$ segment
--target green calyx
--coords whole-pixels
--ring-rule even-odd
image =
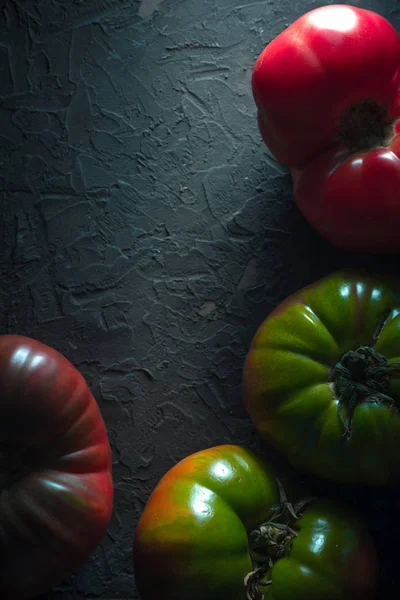
[[[244,583],[247,600],[263,600],[264,596],[259,588],[271,585],[272,581],[268,576],[275,562],[289,552],[294,539],[298,534],[294,528],[295,523],[300,519],[306,506],[316,499],[307,497],[294,505],[288,502],[285,491],[277,478],[280,499],[278,504],[272,507],[267,521],[250,533],[249,538],[249,551],[253,565],[253,570],[245,576]]]
[[[346,437],[351,438],[351,423],[356,406],[361,403],[385,403],[391,408],[395,408],[394,400],[389,393],[390,374],[395,371],[400,371],[400,363],[389,363],[385,357],[370,346],[361,346],[357,349],[348,351],[337,364],[333,370],[331,379],[338,402],[338,413],[344,427]]]

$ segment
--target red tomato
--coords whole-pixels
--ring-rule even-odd
[[[400,252],[400,203],[398,196],[400,184],[400,39],[391,24],[381,16],[368,10],[342,5],[331,5],[316,9],[302,16],[270,43],[257,60],[252,77],[253,94],[258,108],[259,127],[264,141],[278,160],[288,165],[292,172],[296,202],[313,227],[337,246],[353,251],[386,252]]]
[[[25,337],[2,335],[0,339],[0,457],[7,457],[6,463],[8,479],[0,489],[0,598],[10,600],[28,599],[48,590],[52,586],[59,583],[90,556],[107,528],[112,513],[113,489],[111,470],[111,454],[106,429],[97,404],[81,374],[61,354],[37,341]]]

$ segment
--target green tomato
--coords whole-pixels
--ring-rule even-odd
[[[398,410],[400,399],[400,301],[391,281],[350,272],[337,272],[299,291],[280,304],[261,325],[253,340],[246,360],[243,377],[243,390],[246,407],[259,432],[286,455],[292,465],[320,477],[340,482],[385,485],[400,478],[400,415]]]
[[[242,446],[226,445],[208,449],[189,456],[175,466],[163,477],[148,500],[135,534],[134,549],[134,568],[137,587],[142,600],[258,600],[263,596],[269,600],[336,600],[373,599],[375,594],[376,558],[372,542],[363,524],[348,510],[326,501],[301,502],[292,506],[288,503],[270,465]]]

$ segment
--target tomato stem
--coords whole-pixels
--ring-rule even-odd
[[[264,579],[270,574],[273,566],[290,548],[294,538],[299,534],[293,527],[295,522],[300,519],[306,506],[316,498],[305,498],[294,505],[288,501],[285,491],[280,481],[276,478],[279,494],[279,504],[272,507],[267,521],[250,533],[249,538],[249,551],[253,564],[253,570],[247,574],[244,580],[247,600],[263,600],[264,596],[258,588],[272,584],[272,578]]]
[[[393,128],[393,123],[388,114],[387,109],[372,99],[367,98],[352,105],[347,109],[340,120],[339,129],[339,136],[342,141],[350,152],[355,152],[389,145],[394,135]]]
[[[348,440],[351,436],[351,428],[352,420],[356,406],[361,403],[385,403],[391,408],[396,408],[395,401],[388,393],[391,373],[400,370],[400,363],[389,363],[385,357],[370,346],[361,346],[357,349],[348,351],[341,359],[334,368],[331,381],[334,384],[338,401],[338,413],[344,428],[344,435]]]

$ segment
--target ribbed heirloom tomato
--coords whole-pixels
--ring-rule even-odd
[[[82,376],[69,361],[56,351],[33,339],[11,335],[1,335],[0,340],[0,457],[3,461],[1,473],[8,477],[0,483],[0,600],[24,600],[32,598],[59,583],[90,556],[107,528],[112,513],[113,489],[111,470],[111,454],[106,429],[97,404]]]
[[[265,142],[277,159],[290,167],[293,178],[295,198],[300,209],[314,228],[336,245],[349,250],[375,252],[400,252],[400,203],[399,199],[400,177],[400,39],[392,25],[380,15],[364,9],[342,5],[331,5],[318,8],[302,16],[267,45],[255,64],[252,80],[253,95],[257,106],[260,131]]]
[[[324,478],[348,483],[387,484],[400,480],[400,301],[398,291],[391,281],[349,271],[335,273],[299,291],[280,304],[259,327],[247,355],[243,376],[243,390],[246,407],[258,430],[275,446],[283,452],[294,466]]]
[[[282,487],[267,462],[242,446],[224,445],[201,451],[182,460],[163,477],[148,500],[135,534],[134,549],[134,568],[137,587],[142,600],[260,600],[264,598],[270,600],[370,600],[375,597],[376,563],[375,549],[365,527],[349,510],[325,500],[305,499],[292,505],[288,501]]]

